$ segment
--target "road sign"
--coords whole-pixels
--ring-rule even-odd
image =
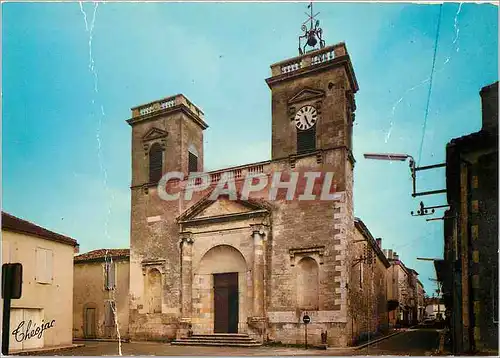
[[[2,265],[2,298],[17,299],[21,298],[22,288],[22,264],[18,263],[7,263]]]
[[[307,338],[307,325],[310,323],[311,319],[307,313],[305,313],[302,319],[305,325],[305,349],[309,348],[308,347]]]
[[[2,290],[3,306],[2,329],[2,345],[1,349],[2,355],[8,355],[9,347],[10,315],[11,305],[11,299],[17,299],[21,298],[22,288],[22,264],[18,263],[7,263],[2,265]]]

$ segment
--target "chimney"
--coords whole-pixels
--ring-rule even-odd
[[[388,259],[393,259],[393,251],[394,250],[390,249],[388,251]]]
[[[399,256],[395,251],[393,255],[394,260],[400,261],[399,260]]]
[[[376,242],[377,242],[379,248],[383,247],[382,246],[382,239],[380,238],[376,238]]]
[[[481,99],[482,113],[482,130],[496,134],[498,133],[498,81],[490,85],[483,87],[480,92]]]

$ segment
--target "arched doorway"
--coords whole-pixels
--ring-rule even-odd
[[[245,304],[247,264],[241,253],[234,247],[227,245],[220,245],[212,248],[205,253],[201,260],[195,275],[195,285],[193,288],[200,300],[200,308],[198,320],[201,329],[207,333],[239,333],[242,323],[246,323],[246,317]]]

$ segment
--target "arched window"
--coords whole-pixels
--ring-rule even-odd
[[[319,310],[319,284],[318,265],[316,261],[309,257],[304,257],[297,266],[297,288],[298,308],[304,310]]]
[[[154,183],[158,182],[162,178],[163,164],[163,149],[159,143],[154,143],[151,147],[149,154],[149,182]]]
[[[161,274],[158,269],[153,268],[148,271],[146,279],[146,285],[145,290],[149,313],[162,313],[162,283]]]
[[[188,172],[190,173],[199,171],[198,170],[198,153],[192,144],[189,148],[188,151]]]
[[[316,126],[314,126],[309,129],[303,130],[297,129],[297,152],[298,154],[307,152],[312,151],[316,149]]]

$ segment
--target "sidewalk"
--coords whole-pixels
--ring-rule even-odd
[[[70,345],[58,346],[42,348],[37,348],[21,350],[13,350],[9,351],[9,356],[12,355],[16,355],[20,356],[25,355],[35,355],[38,353],[55,352],[67,350],[86,346],[83,344],[72,344]]]

